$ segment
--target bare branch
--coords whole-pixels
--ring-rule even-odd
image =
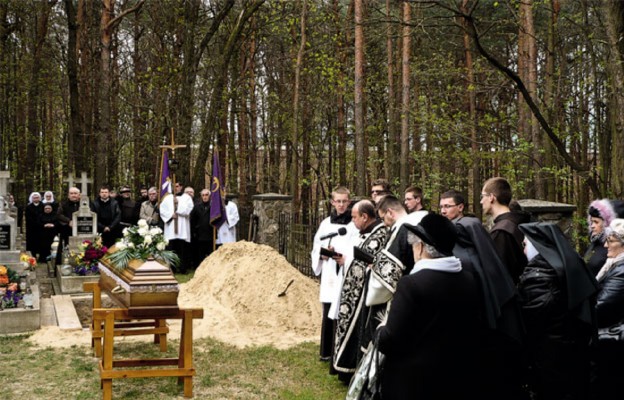
[[[125,16],[129,14],[137,11],[142,7],[145,2],[145,0],[140,0],[135,6],[125,10],[117,16],[110,21],[106,26],[105,29],[107,30],[115,28],[121,21]]]

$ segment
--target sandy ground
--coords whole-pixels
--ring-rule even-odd
[[[239,347],[269,345],[282,349],[307,341],[318,342],[322,312],[318,297],[318,283],[298,272],[287,260],[271,247],[244,241],[224,245],[203,261],[190,281],[181,285],[178,302],[181,308],[204,308],[204,319],[194,321],[194,338],[212,337],[220,341]],[[39,346],[66,347],[77,345],[90,345],[90,334],[88,330],[78,331],[64,331],[56,327],[43,327],[28,339]],[[179,338],[180,321],[170,320],[171,338]],[[149,340],[147,336],[137,337],[115,338],[116,342],[124,341]],[[291,283],[284,296],[277,296]]]

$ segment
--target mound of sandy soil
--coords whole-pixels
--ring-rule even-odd
[[[204,319],[196,322],[194,330],[197,337],[211,336],[225,342],[239,346],[271,344],[279,348],[288,347],[306,340],[315,341],[319,338],[322,310],[318,298],[319,287],[317,282],[303,275],[275,250],[268,246],[242,241],[222,246],[199,266],[192,280],[182,285],[178,301],[180,307],[204,307]],[[293,281],[283,296],[278,296],[286,287],[291,280]]]

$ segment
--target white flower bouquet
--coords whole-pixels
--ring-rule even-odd
[[[146,261],[151,257],[163,264],[170,266],[177,266],[179,262],[179,257],[172,251],[166,250],[167,242],[161,229],[157,227],[149,227],[145,220],[141,218],[136,226],[123,229],[123,237],[115,243],[114,252],[109,252],[105,256],[116,269],[121,270],[127,268],[130,261],[136,259]]]

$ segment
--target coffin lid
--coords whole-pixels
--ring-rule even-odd
[[[169,267],[160,263],[151,257],[146,261],[134,259],[130,261],[127,268],[119,270],[110,264],[109,260],[103,259],[100,261],[112,272],[113,272],[126,283],[131,286],[160,286],[177,285],[178,283],[173,273]]]

